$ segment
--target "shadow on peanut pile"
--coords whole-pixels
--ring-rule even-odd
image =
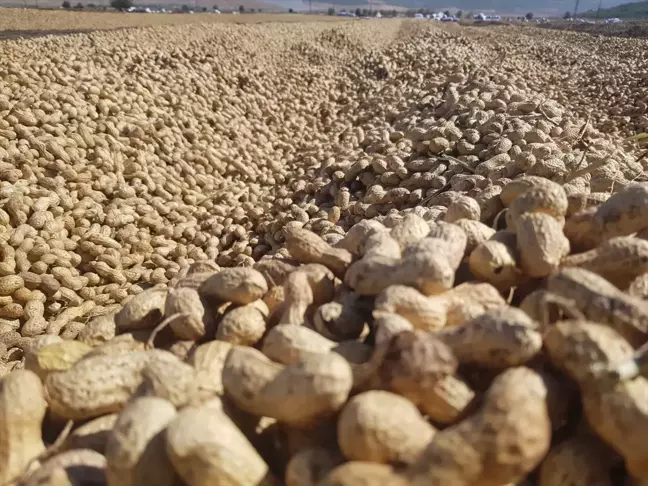
[[[648,482],[648,364],[648,185],[641,151],[611,131],[605,114],[614,104],[598,103],[591,118],[582,112],[588,91],[576,100],[551,101],[550,95],[579,83],[537,68],[537,50],[553,45],[562,34],[553,32],[548,40],[527,28],[529,43],[497,40],[472,28],[380,20],[367,23],[168,27],[35,40],[0,45],[0,240],[0,486],[276,486],[645,486]],[[631,91],[625,100],[639,102],[642,93]],[[576,46],[577,34],[564,34]]]

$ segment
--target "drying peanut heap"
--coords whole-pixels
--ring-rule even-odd
[[[620,137],[643,129],[648,89],[635,82],[617,103],[592,89],[601,79],[571,78],[545,54],[559,44],[583,65],[604,67],[615,52],[625,67],[614,72],[615,84],[637,72],[648,51],[648,42],[523,29],[486,31],[474,28],[397,21],[164,27],[31,40],[0,45],[0,357],[0,486],[74,485],[143,486],[646,486],[648,477],[648,359],[648,188],[642,151]],[[594,44],[601,48],[585,61],[580,56]]]

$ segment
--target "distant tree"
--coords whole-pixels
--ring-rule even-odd
[[[121,11],[126,10],[134,5],[132,0],[111,0],[110,5],[113,8]]]
[[[241,14],[243,14],[245,11],[245,7],[242,5],[240,5],[238,9]]]
[[[367,10],[366,8],[361,10],[361,16],[366,17],[368,16],[368,11],[369,13],[368,8]]]
[[[396,17],[398,16],[398,13],[396,9],[393,9],[391,13],[391,16],[395,18]]]
[[[463,12],[464,11],[460,10],[456,13],[456,17],[460,19],[463,17]]]
[[[255,11],[254,7],[253,9],[252,7],[249,11],[251,12],[249,13],[254,13]]]
[[[451,15],[449,10],[445,10],[447,11],[444,11],[444,15],[447,17],[449,17]]]
[[[534,15],[532,12],[530,12],[525,15],[525,17],[528,21],[529,20],[533,19]]]
[[[74,8],[78,10],[82,10],[84,7],[82,3],[80,2],[78,2],[75,6]]]
[[[289,8],[288,12],[292,14],[293,12],[294,14],[294,9],[290,8]]]
[[[89,3],[87,6],[87,7],[92,9],[96,8],[96,4],[92,3]]]
[[[571,13],[572,12],[568,11],[564,13],[563,19],[566,19],[571,18]]]
[[[65,0],[62,4],[62,8],[66,9],[70,9],[71,7],[71,5],[69,1]]]
[[[362,15],[362,12],[360,8],[356,8],[355,13],[356,16],[359,17]]]
[[[187,4],[183,4],[181,8],[181,11],[185,13],[187,13],[191,10],[189,6]]]
[[[328,15],[331,16],[335,15],[335,9],[333,7],[329,7],[328,10]]]

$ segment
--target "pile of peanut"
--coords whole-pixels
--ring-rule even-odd
[[[0,486],[75,485],[160,486],[645,486],[648,482],[648,327],[648,163],[637,148],[624,142],[598,118],[582,116],[582,99],[552,99],[530,70],[535,49],[554,45],[558,32],[545,41],[531,31],[529,50],[474,29],[395,20],[362,23],[167,27],[41,39],[0,45],[0,328]]]

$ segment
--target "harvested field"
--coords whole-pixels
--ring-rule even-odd
[[[202,24],[200,23],[251,24],[273,22],[342,22],[347,20],[339,17],[319,16],[308,16],[296,14],[268,13],[236,15],[228,14],[217,15],[209,13],[183,14],[149,14],[135,13],[60,11],[56,10],[3,8],[0,11],[0,40],[17,37],[31,37],[43,35],[81,32],[85,33],[97,30],[111,30],[127,28],[166,25]],[[253,8],[268,7],[261,2],[247,4]]]
[[[639,38],[648,38],[648,21],[625,21],[621,23],[611,24],[604,24],[600,23],[594,24],[581,24],[562,22],[556,22],[541,25],[541,27],[549,29],[564,30],[590,34],[600,36]]]
[[[481,28],[398,20],[265,22],[235,25],[220,22],[128,28],[116,21],[109,30],[0,42],[0,485],[229,486],[594,486],[640,485],[648,482],[647,346],[648,314],[647,41],[518,27]],[[93,28],[67,25],[63,20],[42,30]]]

